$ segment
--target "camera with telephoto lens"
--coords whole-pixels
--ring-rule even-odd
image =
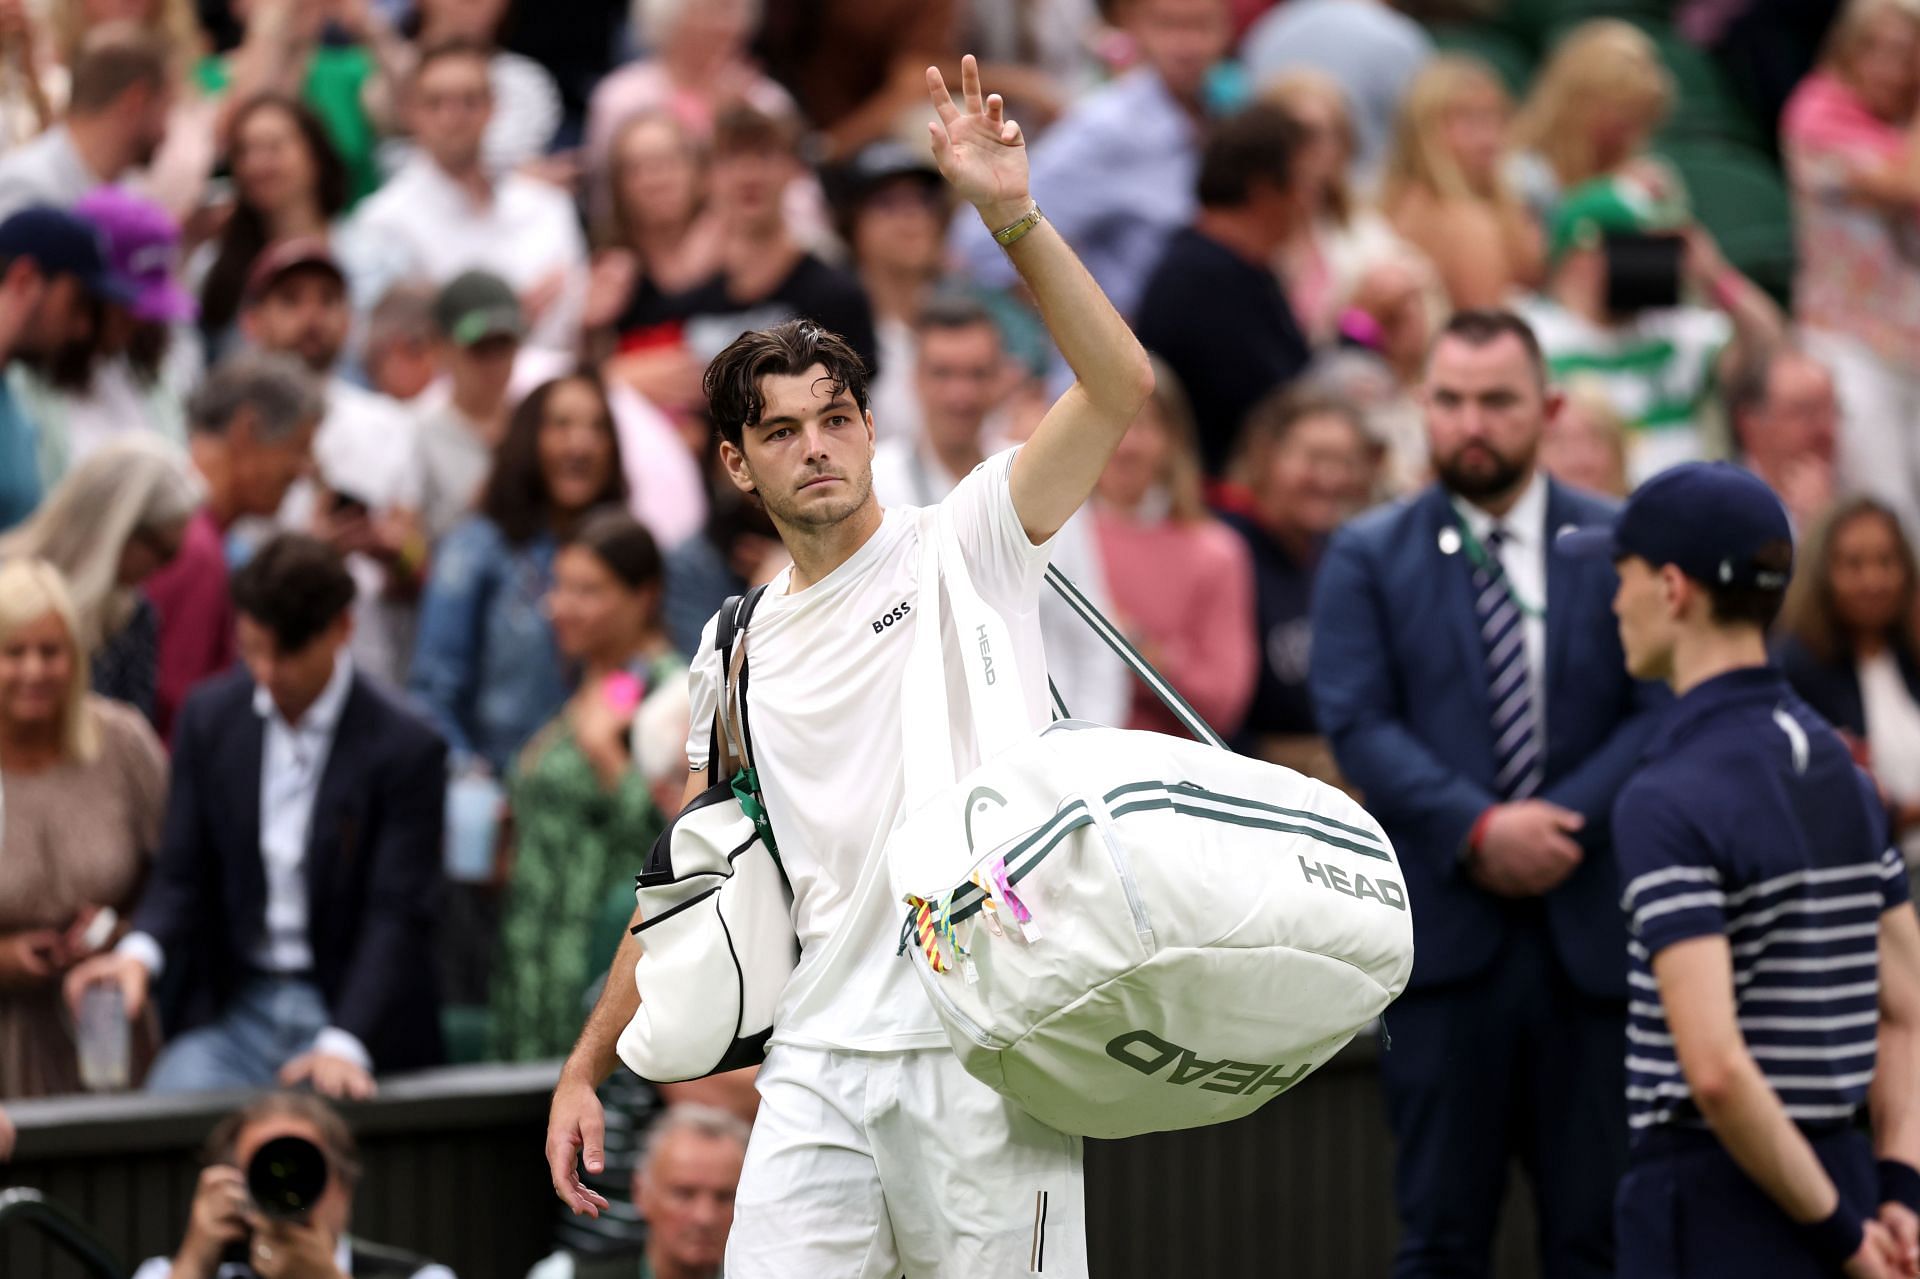
[[[263,1216],[277,1221],[303,1222],[326,1189],[330,1171],[324,1152],[310,1140],[296,1136],[282,1136],[264,1143],[250,1160],[246,1172],[247,1187],[254,1204]]]
[[[249,1161],[244,1175],[250,1199],[260,1215],[271,1221],[304,1223],[326,1189],[330,1174],[327,1158],[319,1146],[300,1136],[282,1136],[264,1143]],[[250,1254],[251,1235],[224,1248],[222,1262],[245,1264]]]

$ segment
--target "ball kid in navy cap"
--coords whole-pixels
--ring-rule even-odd
[[[1638,560],[1656,577],[1669,567],[1707,592],[1714,602],[1713,620],[1727,625],[1770,626],[1792,573],[1793,537],[1788,514],[1777,496],[1757,476],[1727,462],[1683,464],[1658,474],[1635,491],[1610,525],[1561,531],[1555,546],[1564,554],[1604,556],[1622,565],[1623,581],[1636,572],[1624,562]],[[1665,679],[1664,657],[1634,640],[1632,620],[1616,601],[1631,674],[1644,679]]]

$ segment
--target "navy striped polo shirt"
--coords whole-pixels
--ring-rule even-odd
[[[1731,944],[1739,1026],[1753,1056],[1793,1120],[1812,1125],[1846,1123],[1864,1103],[1874,1070],[1878,1016],[1877,936],[1881,914],[1909,899],[1907,875],[1876,792],[1833,729],[1794,694],[1777,670],[1757,667],[1732,671],[1702,683],[1670,706],[1641,763],[1615,801],[1612,831],[1629,922],[1628,1114],[1635,1136],[1662,1126],[1704,1127],[1680,1069],[1650,962],[1669,945],[1703,935],[1725,935]]]

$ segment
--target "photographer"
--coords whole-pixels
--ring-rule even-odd
[[[1596,374],[1616,411],[1629,423],[1628,477],[1634,485],[1671,466],[1725,453],[1710,436],[1704,420],[1722,362],[1778,342],[1785,322],[1771,299],[1725,260],[1711,238],[1671,196],[1632,178],[1614,177],[1591,181],[1565,194],[1550,226],[1549,277],[1544,294],[1519,308],[1538,336],[1556,381],[1576,373]]]
[[[455,1279],[449,1268],[402,1252],[352,1239],[349,1234],[353,1195],[360,1175],[356,1143],[342,1118],[324,1102],[306,1093],[272,1093],[261,1097],[219,1122],[207,1141],[203,1168],[185,1232],[173,1257],[151,1257],[135,1272],[134,1279]],[[291,1138],[310,1144],[325,1166],[313,1179],[321,1186],[302,1207],[287,1206],[269,1216],[253,1200],[262,1192],[290,1202],[308,1197],[287,1191],[299,1174],[273,1176],[269,1163],[283,1170],[300,1159],[257,1159],[269,1142]]]

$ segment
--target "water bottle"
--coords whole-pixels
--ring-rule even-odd
[[[76,1031],[80,1077],[83,1088],[96,1092],[124,1090],[130,1086],[131,1033],[122,991],[117,982],[91,985],[81,995]]]

